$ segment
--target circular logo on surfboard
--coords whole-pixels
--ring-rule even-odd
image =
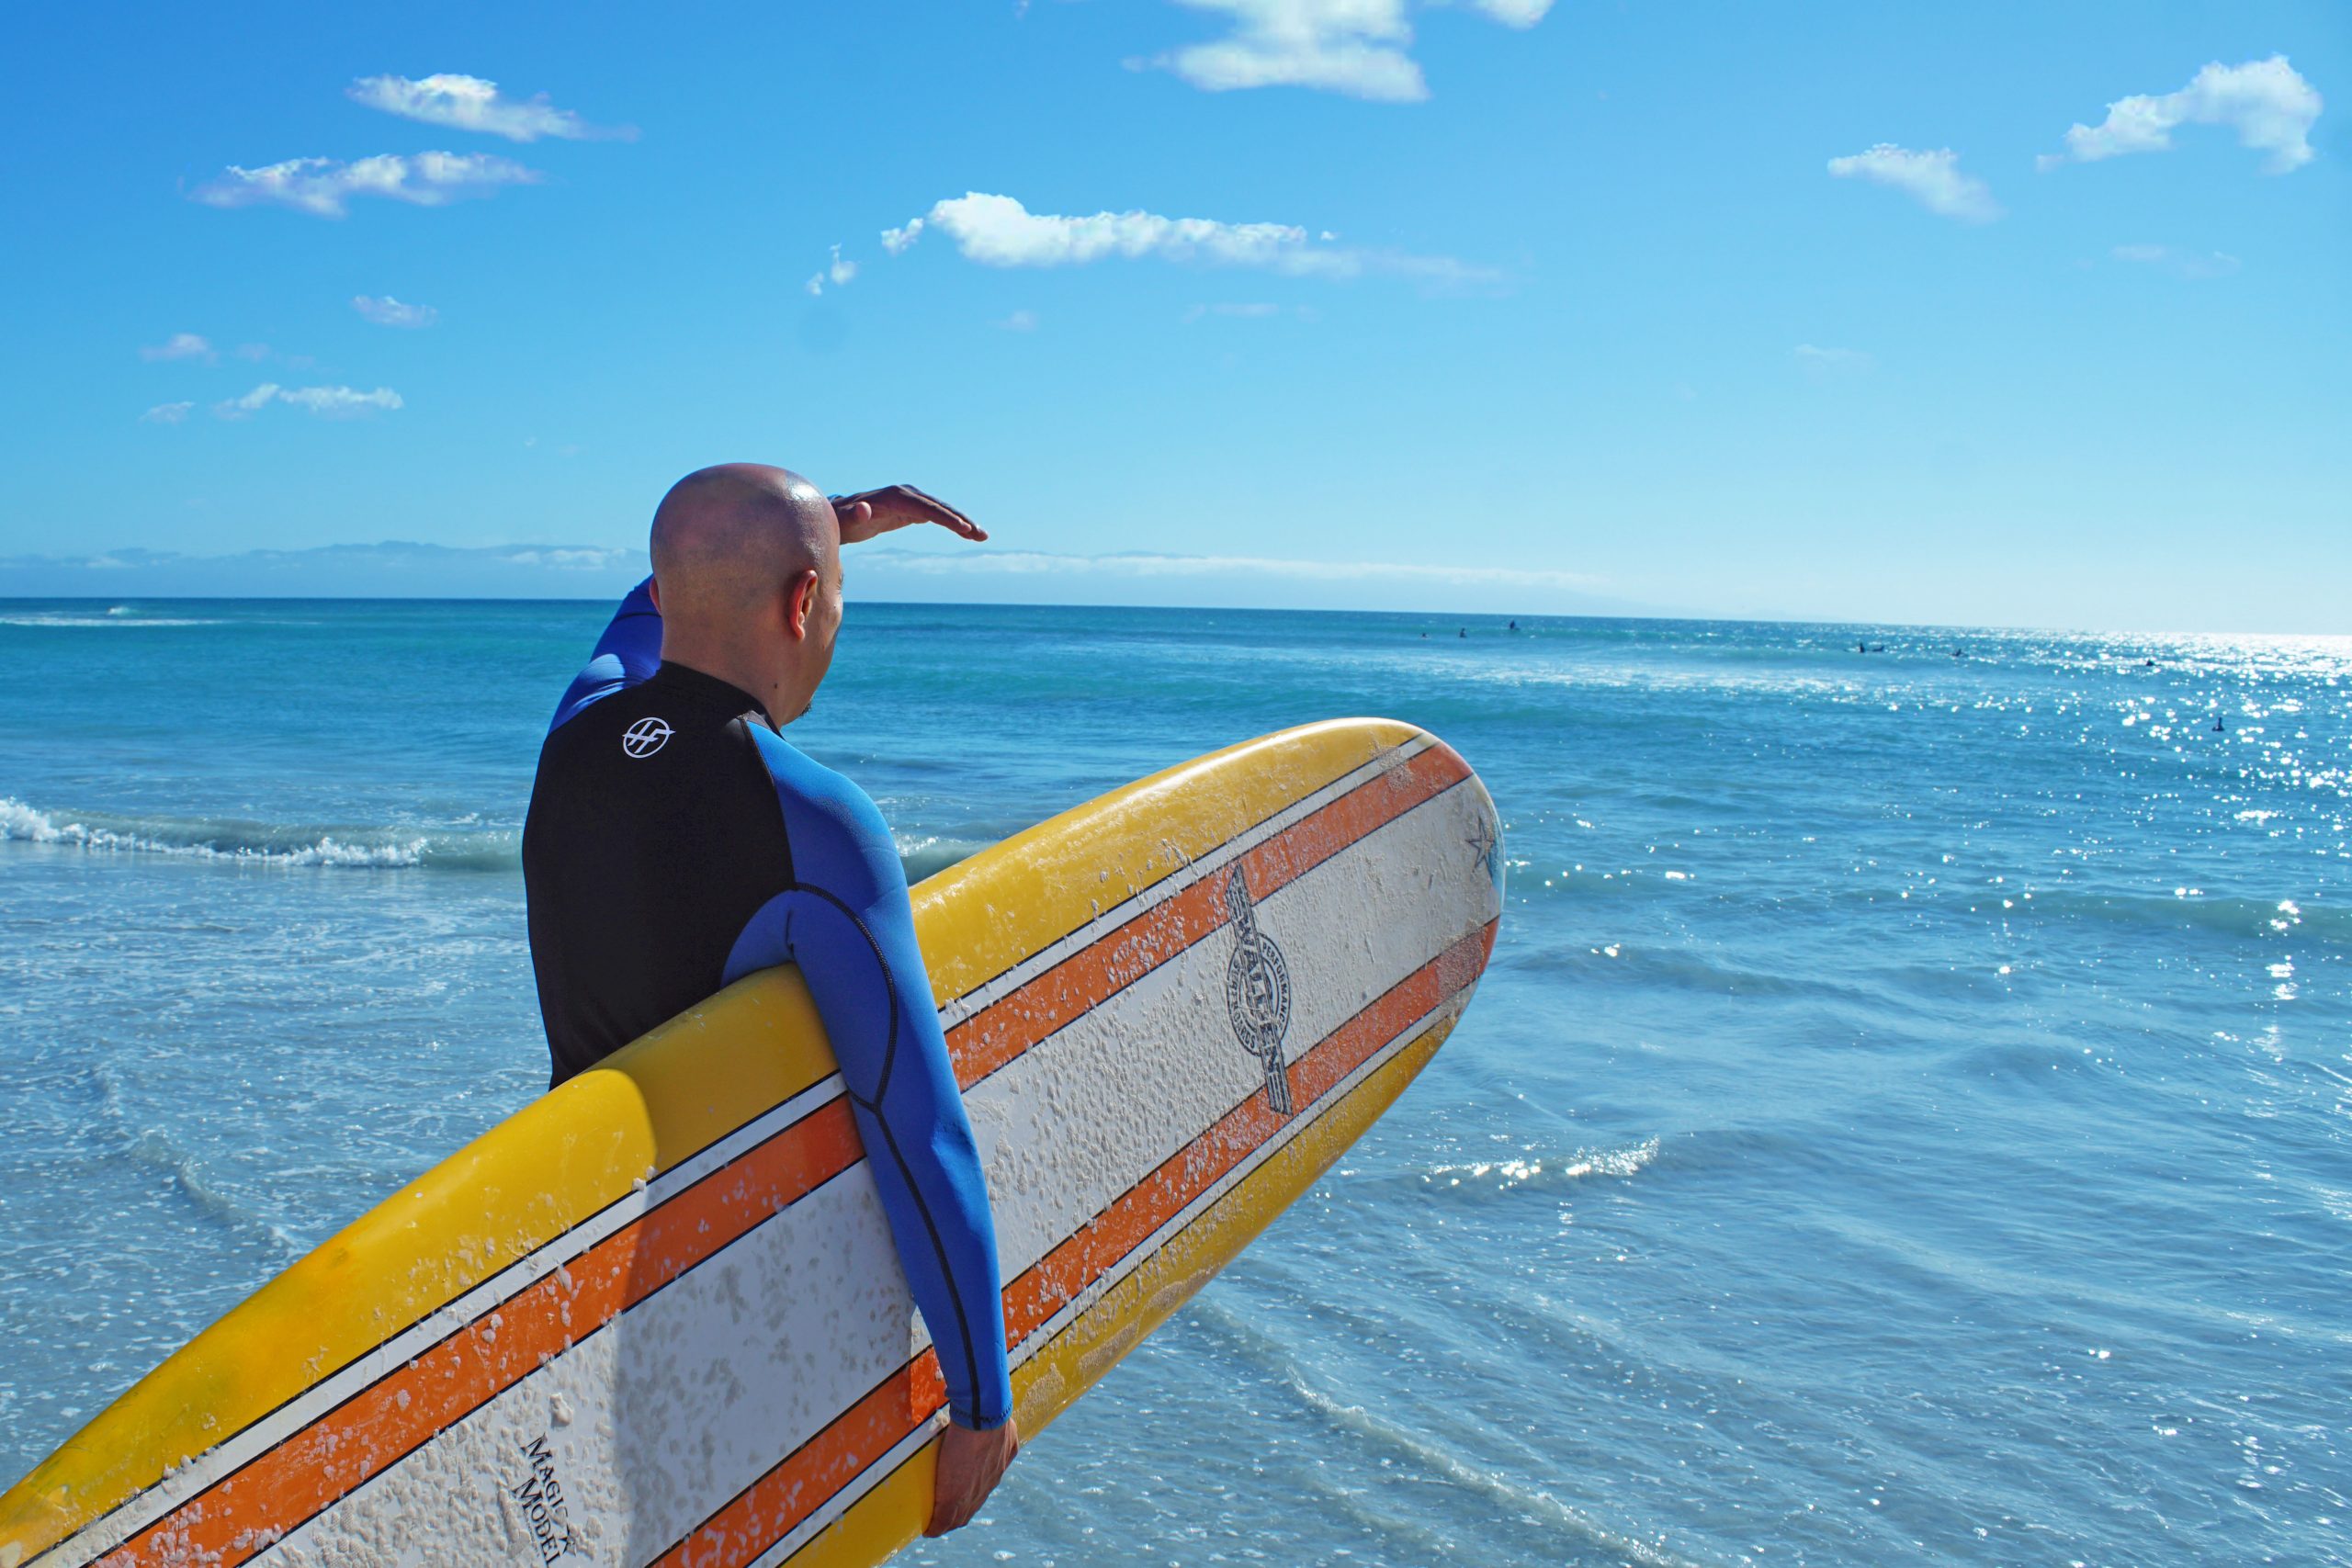
[[[645,716],[633,723],[622,736],[622,745],[625,754],[633,759],[643,759],[660,750],[674,731],[666,721],[655,716]]]
[[[1229,1021],[1238,1043],[1263,1064],[1270,1109],[1287,1117],[1293,1111],[1283,1047],[1290,1020],[1291,985],[1286,961],[1278,946],[1258,927],[1253,902],[1240,866],[1236,864],[1225,886],[1225,902],[1237,940],[1228,965],[1227,991]]]

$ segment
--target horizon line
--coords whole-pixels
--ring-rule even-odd
[[[1435,624],[1464,625],[1483,621],[1654,622],[1663,625],[1720,625],[1829,628],[1865,627],[1896,631],[1995,635],[2030,634],[2059,637],[2261,638],[2352,642],[2352,632],[2248,631],[2057,626],[2035,624],[1884,621],[1766,615],[1709,615],[1636,611],[1628,613],[1467,611],[1444,613],[1394,609],[1216,604],[1129,604],[1035,601],[963,601],[883,599],[854,599],[855,604],[895,609],[990,611],[1029,609],[1174,614],[1201,613],[1254,615],[1424,617]],[[164,592],[124,596],[55,593],[0,594],[0,604],[103,604],[114,607],[141,603],[220,604],[609,605],[609,596],[447,594],[396,594],[376,595],[270,593],[231,595]]]

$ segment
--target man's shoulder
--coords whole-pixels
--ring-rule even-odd
[[[756,726],[752,737],[779,797],[797,847],[817,851],[821,843],[834,853],[823,858],[853,857],[871,871],[881,874],[899,865],[894,840],[878,807],[860,785],[844,774],[812,759],[772,730]]]
[[[549,732],[541,749],[539,778],[600,778],[667,789],[692,787],[700,774],[726,783],[757,775],[757,765],[745,720],[700,704],[678,702],[656,682],[630,683],[587,704]]]
[[[881,824],[880,811],[863,788],[846,775],[816,761],[770,728],[755,725],[751,735],[763,763],[787,805],[799,807],[817,816],[848,822]]]

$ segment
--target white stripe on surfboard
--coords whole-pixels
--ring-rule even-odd
[[[1225,841],[1202,857],[1189,861],[1168,876],[1091,917],[1088,921],[997,976],[949,1001],[939,1010],[943,1029],[952,1029],[1145,912],[1223,869],[1227,864],[1370,781],[1412,760],[1437,743],[1427,734],[1417,734]]]

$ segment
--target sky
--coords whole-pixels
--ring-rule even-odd
[[[852,568],[852,592],[881,597],[1674,614],[2155,630],[2352,633],[2352,11],[2337,3],[1598,4],[1588,0],[872,0],[850,6],[17,6],[5,26],[19,72],[1,108],[8,375],[0,378],[0,592],[604,592],[639,570],[650,507],[677,475],[714,460],[782,462],[831,491],[909,480],[956,502],[995,536],[983,550],[903,535]]]

